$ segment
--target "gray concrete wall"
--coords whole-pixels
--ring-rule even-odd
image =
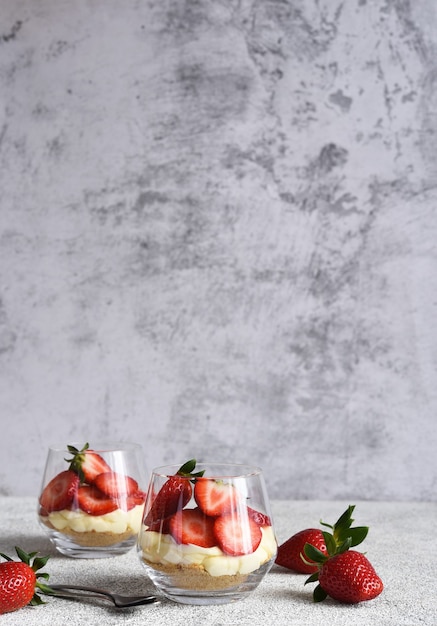
[[[435,0],[38,0],[0,0],[0,414],[2,419],[0,493],[33,495],[38,489],[48,443],[56,441],[136,440],[144,446],[147,467],[190,459],[252,462],[263,466],[272,498],[433,499],[436,487],[437,245],[437,6]]]

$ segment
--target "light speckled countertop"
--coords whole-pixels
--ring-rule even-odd
[[[97,626],[153,624],[175,626],[183,625],[224,626],[245,625],[249,626],[313,625],[414,626],[422,624],[429,626],[437,623],[435,526],[437,503],[399,502],[367,502],[273,501],[272,508],[278,541],[282,543],[292,534],[306,527],[317,526],[320,518],[333,523],[349,504],[356,504],[354,517],[357,525],[370,525],[370,532],[362,547],[386,586],[383,592],[376,600],[351,606],[338,604],[331,600],[313,605],[311,594],[314,585],[304,586],[305,576],[290,573],[275,565],[256,591],[248,599],[233,604],[206,607],[179,605],[163,599],[158,604],[128,609],[114,609],[103,601],[74,601],[47,597],[47,604],[40,607],[27,607],[18,612],[1,615],[1,626],[21,626],[32,625],[57,626],[61,624]],[[45,569],[50,572],[51,583],[90,584],[127,594],[156,593],[140,563],[135,550],[123,556],[106,559],[79,560],[57,555],[37,523],[35,499],[4,497],[0,500],[1,537],[0,550],[13,556],[15,544],[25,549],[52,555]]]

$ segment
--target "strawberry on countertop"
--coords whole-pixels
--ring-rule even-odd
[[[351,506],[342,514],[335,524],[331,525],[321,522],[323,526],[329,528],[331,532],[323,531],[327,553],[308,543],[304,544],[304,563],[317,562],[318,570],[306,580],[305,584],[319,581],[313,593],[314,602],[322,601],[329,595],[337,601],[349,603],[356,603],[377,597],[383,591],[383,583],[366,557],[362,553],[349,549],[363,542],[368,532],[368,527],[352,527],[352,514],[355,507]]]
[[[319,585],[314,592],[315,601],[323,600],[328,595],[339,602],[348,603],[356,603],[373,599],[383,591],[383,584],[372,565],[364,554],[353,550],[349,550],[329,558],[322,564],[318,575]]]
[[[278,551],[276,559],[276,564],[299,573],[309,574],[318,571],[318,565],[306,558],[306,563],[302,557],[304,554],[304,548],[306,543],[310,544],[319,550],[324,554],[327,554],[324,536],[320,529],[309,528],[298,532],[278,547]]]
[[[36,552],[28,554],[16,546],[15,550],[21,561],[14,561],[8,556],[0,552],[0,555],[7,561],[0,564],[0,614],[15,611],[29,604],[33,605],[44,604],[43,600],[39,596],[37,592],[39,590],[45,593],[50,593],[50,588],[46,585],[38,580],[40,578],[48,579],[50,575],[37,571],[41,568],[44,567],[49,557],[38,557]]]

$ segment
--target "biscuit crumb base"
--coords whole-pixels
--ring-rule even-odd
[[[108,532],[98,532],[92,531],[82,532],[78,532],[68,528],[61,529],[62,531],[57,529],[49,522],[42,519],[43,523],[51,529],[59,533],[67,535],[73,539],[76,544],[85,547],[105,547],[114,545],[122,542],[131,537],[137,536],[131,529],[119,534],[116,534]]]
[[[156,563],[152,563],[144,559],[144,561],[149,567],[162,572],[172,577],[172,585],[182,589],[208,591],[220,590],[239,586],[246,581],[248,575],[237,574],[233,575],[213,576],[208,573],[202,566],[194,564],[192,565],[184,565],[180,564],[174,565]]]

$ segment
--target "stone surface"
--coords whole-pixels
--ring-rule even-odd
[[[133,1],[0,0],[0,413],[2,419],[0,493],[29,495],[38,490],[47,444],[54,441],[136,440],[145,446],[147,467],[190,459],[254,462],[264,467],[271,496],[291,498],[431,499],[435,496],[437,225],[437,54],[437,6],[434,0],[264,0],[167,0]]]
[[[179,605],[163,598],[156,604],[116,611],[104,601],[86,600],[78,602],[48,597],[45,606],[24,608],[17,613],[3,614],[1,620],[2,626],[58,626],[65,623],[74,626],[105,624],[111,626],[125,625],[184,626],[188,624],[206,624],[210,626],[303,626],[323,626],[334,624],[340,626],[414,626],[435,624],[435,552],[431,547],[435,541],[434,527],[437,505],[429,502],[358,502],[354,514],[357,524],[370,525],[369,533],[361,547],[384,583],[384,591],[374,600],[353,605],[340,604],[329,598],[316,605],[312,599],[314,584],[305,585],[306,575],[296,574],[275,564],[252,595],[242,601],[219,606]],[[51,555],[44,571],[50,574],[51,584],[72,584],[96,586],[126,595],[152,594],[156,593],[134,549],[122,556],[106,559],[73,559],[57,554],[37,522],[32,498],[0,497],[2,516],[1,551],[15,556],[14,546],[18,545],[29,551],[39,550],[42,555]],[[278,543],[282,543],[298,530],[317,525],[320,518],[333,523],[349,504],[343,501],[272,501],[272,510]]]

